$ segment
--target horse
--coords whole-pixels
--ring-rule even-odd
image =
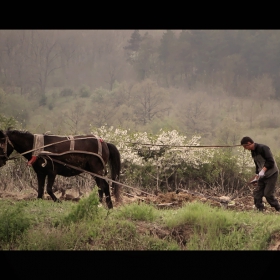
[[[114,144],[106,142],[97,136],[91,135],[61,136],[50,134],[33,134],[28,131],[13,130],[9,128],[6,131],[0,130],[0,167],[4,166],[14,150],[18,152],[28,160],[28,165],[32,166],[37,175],[38,189],[38,200],[43,198],[46,177],[48,177],[46,190],[54,202],[61,202],[54,194],[52,188],[57,175],[61,175],[67,177],[79,175],[83,172],[87,172],[92,175],[95,180],[98,187],[99,200],[101,204],[105,193],[106,203],[109,209],[113,208],[111,198],[109,185],[104,177],[107,173],[106,165],[109,164],[112,181],[112,188],[116,201],[120,201],[120,185],[115,182],[120,178],[121,161],[120,154],[117,148]]]

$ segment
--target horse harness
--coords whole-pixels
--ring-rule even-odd
[[[5,157],[7,161],[9,159],[7,155],[7,148],[8,144],[7,146],[8,142],[14,149],[14,147],[12,143],[8,137],[7,135],[5,138],[5,143],[1,143],[0,146],[3,150],[3,155],[0,155],[0,157]]]
[[[99,137],[95,135],[92,135],[97,139],[98,147],[98,155],[101,156],[102,156],[102,144],[103,140]],[[73,138],[75,137],[73,135],[69,135],[68,137],[67,135],[67,139],[71,140],[70,141],[70,151],[74,151],[75,149],[75,140],[78,140]],[[37,135],[36,133],[35,135]]]
[[[33,149],[23,153],[21,155],[32,152],[32,155],[31,160],[29,160],[27,164],[30,166],[36,161],[38,157],[42,157],[45,161],[42,165],[42,167],[45,167],[47,163],[45,159],[45,157],[49,158],[52,161],[56,161],[62,163],[62,162],[53,159],[49,156],[59,156],[71,153],[80,153],[94,155],[98,157],[101,161],[103,165],[103,169],[105,169],[105,165],[106,165],[102,157],[102,142],[103,142],[107,145],[103,140],[103,139],[95,135],[92,136],[94,137],[86,137],[74,139],[74,135],[67,136],[67,140],[64,140],[46,145],[44,145],[44,134],[34,134],[34,136]],[[85,139],[96,139],[98,144],[98,153],[89,152],[81,150],[75,150],[75,141],[79,140],[83,140]],[[44,150],[44,148],[53,145],[64,142],[68,142],[66,141],[70,141],[70,146],[69,151],[64,152],[60,153],[52,153]],[[14,147],[8,136],[6,135],[5,139],[5,143],[0,144],[0,146],[3,150],[4,155],[0,155],[0,157],[5,157],[7,161],[9,159],[7,155],[7,146],[8,142],[14,149]],[[66,165],[68,164],[63,164]]]

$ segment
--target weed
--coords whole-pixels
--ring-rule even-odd
[[[25,214],[22,210],[22,206],[19,204],[15,206],[15,207],[2,209],[2,213],[0,215],[0,237],[1,243],[10,243],[12,242],[27,229],[30,225],[30,220]]]
[[[138,205],[137,203],[132,203],[130,204],[125,206],[121,208],[119,212],[117,214],[118,217],[125,218],[129,218],[134,220],[138,220],[151,221],[155,220],[156,216],[157,216],[156,211],[156,210],[153,206],[142,203]]]
[[[84,219],[88,219],[92,220],[96,219],[97,216],[98,218],[98,211],[99,199],[96,192],[92,191],[90,195],[86,198],[81,199],[78,204],[73,206],[73,208],[69,214],[64,218],[63,222],[67,224],[71,223],[71,222],[75,223]]]

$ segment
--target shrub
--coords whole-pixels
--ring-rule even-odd
[[[84,86],[80,89],[79,94],[79,96],[83,98],[89,97],[91,94],[89,87],[85,86]]]
[[[23,233],[30,225],[30,220],[27,218],[22,210],[22,207],[23,206],[19,205],[15,208],[11,208],[4,209],[4,210],[0,215],[0,238],[1,242],[5,243],[9,243],[15,240],[15,238]]]
[[[40,99],[39,101],[39,105],[41,106],[45,106],[47,103],[47,98],[44,94]]]
[[[51,104],[50,102],[48,106],[49,110],[53,110],[54,106],[54,102],[51,102]]]
[[[60,96],[64,97],[68,96],[72,96],[73,94],[73,90],[69,88],[67,88],[63,89],[60,93]]]
[[[64,218],[63,223],[69,224],[68,223],[74,222],[74,223],[79,221],[89,219],[94,220],[98,215],[98,211],[99,199],[96,192],[92,191],[92,193],[86,198],[80,200],[78,204],[74,206],[71,212]]]
[[[17,123],[16,119],[12,118],[14,117],[8,117],[10,118],[3,116],[5,115],[0,115],[0,125],[1,129],[5,129],[4,130],[8,128],[9,127],[16,127]]]

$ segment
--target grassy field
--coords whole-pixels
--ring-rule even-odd
[[[77,203],[69,201],[57,203],[47,200],[16,201],[7,199],[0,199],[0,250],[7,250],[267,250],[273,243],[272,237],[280,234],[280,215],[273,213],[258,213],[253,210],[244,212],[228,210],[214,207],[204,203],[198,202],[187,203],[177,209],[158,209],[153,205],[137,202],[119,206],[109,211],[104,207],[100,207],[95,189],[87,198],[83,198]]]

